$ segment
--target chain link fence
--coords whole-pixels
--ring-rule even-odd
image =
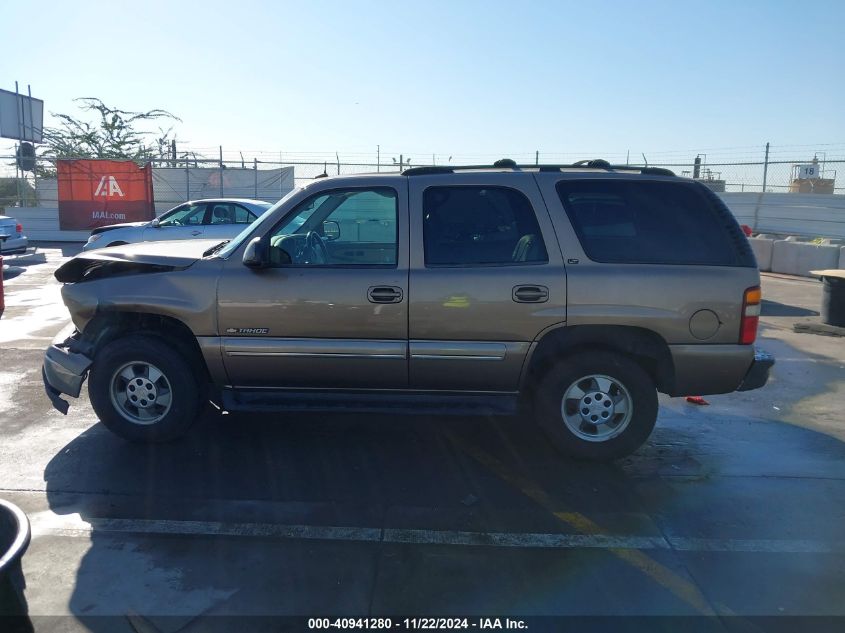
[[[641,155],[642,160],[635,160],[631,153],[574,152],[568,153],[533,152],[507,155],[521,165],[552,164],[568,164],[586,158],[603,158],[611,163],[668,168],[681,176],[694,177],[719,192],[823,193],[845,195],[845,146],[832,146],[831,151],[817,151],[797,146],[793,148],[720,150],[716,153],[670,152]],[[225,151],[221,148],[195,148],[180,151],[177,156],[151,160],[154,168],[184,169],[186,174],[184,190],[156,192],[156,198],[177,204],[191,198],[223,195],[219,192],[200,188],[191,184],[191,170],[218,170],[221,175],[228,170],[253,170],[255,186],[243,185],[235,192],[227,190],[229,196],[262,198],[272,202],[278,199],[272,189],[262,186],[267,181],[262,172],[293,167],[295,185],[301,186],[321,175],[344,175],[379,172],[397,172],[408,167],[427,165],[491,164],[500,157],[487,154],[448,155],[444,154],[419,155],[385,151],[350,153],[330,155],[324,152],[307,152],[289,153]],[[22,172],[17,169],[13,150],[0,157],[0,207],[56,206],[55,159],[38,157],[35,172]]]

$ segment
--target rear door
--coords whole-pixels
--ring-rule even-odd
[[[435,176],[427,175],[409,176],[411,224],[410,315],[409,325],[410,379],[411,388],[438,390],[517,391],[521,369],[532,342],[546,328],[566,321],[566,278],[562,258],[547,211],[532,174],[479,172]]]
[[[239,204],[231,202],[214,202],[208,204],[207,222],[203,229],[203,239],[230,239],[239,234],[245,227],[256,219],[256,215],[245,207]]]

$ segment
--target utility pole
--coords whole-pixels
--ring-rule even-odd
[[[764,167],[763,176],[763,185],[762,192],[765,193],[766,191],[769,156],[770,143],[767,141],[765,149]]]

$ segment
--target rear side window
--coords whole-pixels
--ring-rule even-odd
[[[524,194],[511,188],[476,186],[428,187],[423,194],[425,264],[429,266],[503,265],[548,262],[547,254],[533,208]]]
[[[734,218],[724,205],[719,205],[697,184],[650,181],[596,180],[564,180],[557,183],[557,192],[587,256],[594,261],[612,263],[687,264],[729,266],[754,266],[752,255],[749,263],[745,250],[751,251]]]

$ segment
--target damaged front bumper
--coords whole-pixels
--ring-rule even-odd
[[[72,326],[60,332],[46,351],[42,368],[42,376],[46,392],[54,407],[66,415],[70,404],[60,396],[65,394],[75,398],[79,396],[83,382],[93,361],[85,354],[79,341],[75,336],[75,331]]]
[[[755,357],[743,381],[737,389],[737,391],[745,391],[757,389],[763,387],[768,381],[770,370],[775,363],[775,358],[771,354],[755,348]]]

